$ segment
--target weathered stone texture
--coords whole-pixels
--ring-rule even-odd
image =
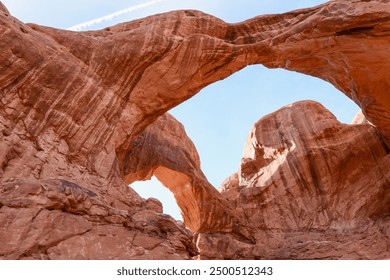
[[[101,30],[78,33],[19,22],[0,2],[0,236],[0,257],[4,259],[138,258],[189,259],[201,252],[200,258],[389,258],[389,187],[390,99],[388,95],[390,64],[388,49],[390,42],[390,4],[386,1],[334,0],[319,6],[277,15],[260,16],[237,24],[229,24],[198,11],[175,11],[125,23]],[[240,170],[225,182],[221,194],[213,188],[202,173],[196,149],[180,124],[165,112],[190,98],[207,85],[224,78],[250,64],[263,64],[268,67],[281,67],[318,77],[330,82],[359,105],[364,115],[351,126],[340,124],[321,106],[312,102],[298,103],[263,118],[255,125],[246,145]],[[174,194],[182,211],[185,224],[195,236],[180,223],[165,215],[159,202],[142,198],[127,185],[133,181],[149,178],[154,173]]]
[[[375,128],[369,124],[348,125],[339,123],[335,117],[320,104],[312,101],[302,101],[285,107],[259,120],[253,127],[246,142],[239,172],[224,182],[220,189],[223,196],[229,199],[239,212],[243,212],[250,222],[247,226],[255,238],[256,244],[247,244],[232,238],[223,238],[219,235],[205,234],[199,240],[199,245],[204,258],[282,258],[312,259],[325,258],[337,259],[342,258],[359,258],[368,259],[389,258],[389,240],[387,235],[390,229],[389,217],[390,209],[390,157],[388,147],[384,144]],[[219,246],[227,247],[227,255]]]

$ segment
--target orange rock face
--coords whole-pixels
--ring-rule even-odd
[[[130,184],[135,181],[149,179],[153,175],[172,191],[181,210],[185,225],[192,231],[197,233],[202,232],[229,232],[233,231],[239,233],[240,228],[234,225],[238,224],[240,219],[238,215],[232,212],[232,208],[213,186],[209,183],[201,170],[199,157],[195,147],[191,140],[187,136],[183,127],[179,122],[167,113],[157,120],[142,133],[134,139],[126,155],[124,156],[125,160],[124,166],[128,167],[124,171],[126,183]]]
[[[188,259],[200,253],[201,258],[388,258],[389,170],[388,145],[390,141],[390,99],[387,92],[390,66],[387,47],[390,43],[390,4],[384,1],[332,1],[321,6],[278,15],[260,16],[238,24],[228,24],[214,17],[195,11],[176,11],[121,24],[104,30],[78,33],[23,23],[12,17],[4,6],[0,5],[0,239],[0,258],[7,259],[97,259],[101,258]],[[213,188],[202,173],[196,150],[180,124],[165,112],[196,94],[200,89],[249,65],[259,63],[272,67],[281,67],[319,77],[332,83],[360,106],[365,117],[370,123],[351,126],[342,125],[320,105],[310,102],[294,104],[260,120],[248,139],[239,172],[228,179],[220,194]],[[127,184],[148,178],[155,174],[174,194],[182,211],[184,222],[196,237],[181,224],[163,214],[159,201],[142,199]]]
[[[256,240],[256,245],[241,244],[233,239],[225,239],[225,246],[230,249],[229,258],[240,257],[317,259],[318,258],[388,258],[390,254],[387,235],[390,229],[388,214],[390,210],[390,176],[388,171],[390,167],[390,159],[389,150],[380,138],[376,130],[370,124],[348,125],[339,123],[335,117],[318,103],[310,101],[303,101],[285,107],[259,120],[252,129],[246,142],[240,169],[234,180],[227,180],[221,188],[221,194],[231,201],[239,213],[243,212],[251,222],[248,226]],[[201,240],[201,252],[207,257],[224,258],[215,245],[222,237],[206,234]],[[367,237],[372,245],[365,244]]]

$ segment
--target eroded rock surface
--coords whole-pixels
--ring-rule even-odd
[[[246,235],[246,232],[238,226],[244,217],[233,211],[230,205],[208,181],[201,170],[199,156],[193,143],[187,136],[183,126],[169,114],[165,114],[157,120],[142,133],[134,139],[125,157],[125,181],[130,184],[137,180],[144,180],[149,179],[153,175],[172,191],[181,210],[184,222],[189,229],[195,233],[204,232],[230,232],[234,231],[238,234]]]
[[[120,209],[111,205],[103,198],[89,189],[63,179],[43,180],[39,182],[23,181],[19,179],[2,184],[0,195],[1,200],[0,219],[1,224],[0,231],[0,257],[7,259],[183,259],[190,257],[198,253],[192,241],[192,235],[187,229],[180,225],[171,217],[162,213],[161,203],[153,199],[145,201],[143,207],[137,208],[125,206]]]
[[[23,23],[12,17],[4,6],[0,6],[0,234],[0,258],[190,258],[197,254],[190,231],[162,213],[158,201],[141,199],[127,184],[154,174],[175,194],[188,227],[197,235],[196,242],[204,258],[301,258],[309,256],[319,258],[378,258],[386,256],[388,229],[386,222],[388,199],[388,161],[386,144],[390,138],[390,100],[388,93],[390,62],[388,58],[390,5],[387,1],[332,1],[317,7],[276,15],[260,16],[238,24],[228,24],[216,18],[197,11],[176,11],[121,24],[104,30],[78,33]],[[270,123],[269,128],[281,133],[277,135],[261,130],[251,139],[268,143],[263,147],[248,147],[239,173],[228,180],[225,193],[220,194],[214,190],[202,173],[194,147],[179,124],[164,113],[192,96],[208,84],[224,78],[248,65],[260,63],[272,67],[281,67],[319,77],[332,83],[360,106],[365,117],[375,126],[345,127],[334,122],[330,114],[318,127],[305,118],[298,126],[287,123],[281,126]],[[352,197],[359,203],[345,207],[338,202]],[[338,253],[325,250],[331,240]],[[306,138],[289,130],[294,128],[305,132]],[[339,130],[352,139],[337,139]],[[353,147],[359,151],[352,155],[357,160],[349,161]],[[312,144],[310,152],[299,139]],[[350,232],[354,238],[340,235],[340,231]],[[298,244],[294,252],[287,241]],[[308,136],[312,132],[318,137],[315,141]],[[295,214],[281,206],[299,211]],[[314,112],[310,117],[322,119]],[[343,168],[348,174],[339,172],[337,168]]]
[[[388,258],[390,255],[388,234],[390,230],[389,216],[390,210],[390,159],[389,150],[380,138],[375,128],[368,124],[348,125],[339,123],[335,117],[320,104],[312,101],[304,101],[287,106],[259,120],[253,127],[246,142],[239,172],[224,182],[220,189],[223,196],[229,199],[238,211],[243,211],[252,223],[248,224],[257,240],[255,245],[240,243],[233,239],[223,239],[218,235],[205,235],[199,239],[201,251],[207,258],[213,257],[220,258],[225,257],[218,245],[227,248],[227,258],[252,258],[291,258],[306,259],[329,258]]]

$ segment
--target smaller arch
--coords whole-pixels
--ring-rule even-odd
[[[207,180],[200,168],[200,162],[198,154],[193,143],[187,136],[183,126],[175,118],[167,113],[159,118],[129,144],[129,148],[121,155],[117,157],[125,159],[120,164],[125,183],[130,184],[137,181],[150,179],[154,175],[165,186],[173,193],[179,207],[180,207],[185,225],[194,233],[219,231],[220,232],[243,231],[242,235],[247,235],[244,230],[237,228],[237,224],[240,219],[232,210],[230,204],[220,194]]]
[[[159,200],[162,204],[163,208],[163,213],[167,214],[171,216],[175,219],[179,221],[183,221],[183,219],[180,208],[179,208],[172,192],[164,186],[161,183],[154,175],[150,180],[144,181],[137,181],[132,183],[130,187],[136,191],[140,196],[146,199],[150,198],[154,198]]]

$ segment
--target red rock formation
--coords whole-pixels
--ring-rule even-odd
[[[286,106],[276,112],[262,118],[253,127],[246,142],[238,176],[226,181],[221,189],[222,195],[231,199],[233,205],[252,222],[248,224],[256,239],[256,245],[240,243],[233,239],[224,238],[224,248],[231,248],[227,251],[219,249],[218,244],[223,238],[219,235],[206,234],[200,237],[200,249],[204,258],[230,258],[297,258],[301,259],[326,258],[386,258],[390,257],[388,234],[390,230],[390,175],[388,171],[390,167],[390,157],[388,148],[383,143],[375,129],[370,124],[348,125],[339,123],[333,115],[319,104],[311,101],[305,101]],[[339,247],[343,249],[334,251]]]
[[[144,203],[143,207],[138,208],[127,206],[120,209],[109,204],[106,199],[88,189],[63,179],[54,179],[36,182],[16,180],[2,184],[1,193],[0,226],[0,255],[2,259],[182,259],[188,258],[198,252],[192,242],[190,232],[169,216],[162,213],[161,203],[156,200],[150,199]]]
[[[316,76],[331,82],[360,106],[368,120],[374,124],[386,143],[390,143],[390,99],[386,96],[390,64],[387,53],[390,6],[387,1],[332,1],[320,6],[279,15],[260,16],[238,24],[228,24],[214,17],[195,11],[178,11],[129,22],[99,31],[77,33],[19,22],[1,4],[0,9],[0,170],[0,233],[1,239],[0,258],[102,258],[109,238],[115,245],[103,258],[189,258],[196,254],[190,233],[177,223],[163,215],[157,201],[144,201],[125,184],[137,179],[146,178],[153,173],[174,192],[189,227],[199,235],[198,244],[203,251],[203,257],[282,257],[274,250],[267,255],[259,242],[255,247],[252,242],[262,240],[258,228],[249,226],[245,216],[260,205],[250,201],[257,197],[249,192],[246,199],[232,177],[231,205],[213,190],[200,170],[198,159],[182,128],[168,116],[157,121],[154,128],[145,129],[172,107],[191,97],[208,84],[224,78],[250,64],[261,63],[269,67],[281,67]],[[272,175],[278,170],[288,171],[281,160],[271,160],[268,150],[254,149],[259,154],[242,166],[239,178],[240,184],[255,185],[252,175],[263,169]],[[354,232],[371,215],[385,215],[388,191],[383,190],[383,200],[377,202],[378,189],[371,187],[373,193],[367,193],[377,204],[336,211],[342,222],[352,215],[357,215],[352,222]],[[303,221],[288,220],[297,216],[293,214],[277,221],[263,220],[279,230],[307,227],[305,232],[316,229],[326,230],[327,223],[336,223],[323,210],[310,228],[310,217],[302,214]],[[320,173],[327,178],[316,177],[319,167],[327,164],[313,156],[302,167],[302,174],[310,173],[306,183],[323,184],[322,180],[335,180],[332,173]],[[386,164],[383,145],[373,136],[374,130],[366,127],[371,139],[366,147],[380,154],[371,157],[372,161],[378,160],[376,169],[369,164],[375,174],[382,174]],[[321,187],[317,192],[310,191],[307,195],[313,195],[314,204],[302,209],[300,203],[290,202],[303,211],[318,209],[322,195]],[[277,147],[272,146],[275,158],[285,156],[291,143],[282,143]],[[211,254],[206,241],[218,239],[218,251]],[[165,124],[170,131],[158,138],[153,131],[160,131]],[[64,225],[73,220],[79,225],[64,231]],[[376,182],[366,181],[370,186],[387,182],[385,176]],[[85,251],[75,256],[74,247],[85,247]],[[282,198],[283,202],[296,197],[300,191]],[[278,211],[277,205],[268,204],[277,208],[264,211],[269,215]],[[233,252],[241,246],[244,250],[237,256]],[[348,182],[339,174],[340,186]],[[263,178],[263,185],[271,182],[269,176]],[[228,250],[225,244],[241,244]],[[369,226],[364,234],[376,228],[368,222]],[[324,252],[316,257],[332,257]],[[343,243],[344,252],[352,249]],[[366,258],[385,256],[379,253]],[[332,144],[337,146],[337,141],[330,137]],[[343,240],[336,233],[335,240]],[[242,208],[241,201],[249,204]],[[154,158],[143,159],[146,154]],[[361,183],[368,179],[362,175]],[[172,162],[173,155],[178,164]]]
[[[193,143],[187,136],[183,126],[169,114],[165,114],[157,120],[142,133],[133,140],[126,155],[124,164],[127,168],[124,170],[125,178],[125,182],[130,184],[135,181],[150,179],[153,174],[167,187],[171,190],[182,212],[184,222],[189,229],[194,232],[233,232],[244,236],[248,234],[243,230],[238,227],[239,221],[243,221],[244,217],[239,217],[238,213],[233,213],[230,205],[208,181],[201,170],[199,156]]]
[[[8,9],[4,6],[4,4],[0,2],[0,11],[5,13],[9,14],[9,13]]]

